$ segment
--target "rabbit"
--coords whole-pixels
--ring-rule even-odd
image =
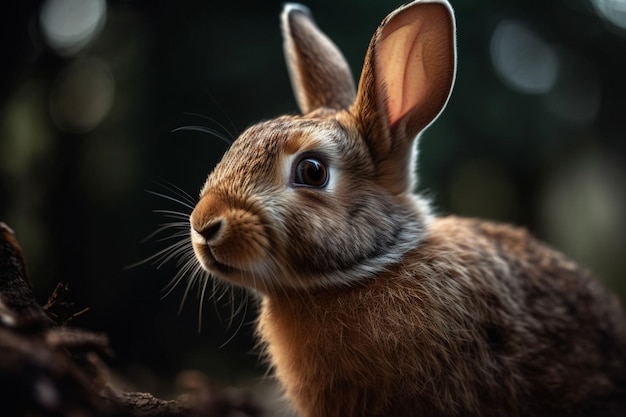
[[[370,41],[357,89],[347,63],[335,44],[318,29],[307,7],[296,4],[285,4],[281,19],[288,70],[301,115],[284,115],[249,127],[232,144],[206,180],[190,219],[191,244],[198,262],[213,277],[258,294],[259,310],[256,332],[265,357],[294,410],[302,417],[403,416],[626,416],[626,317],[619,301],[592,274],[538,240],[524,229],[475,219],[436,216],[427,199],[414,193],[417,137],[439,116],[449,99],[456,75],[456,35],[454,11],[446,0],[417,0],[396,9],[383,20]]]

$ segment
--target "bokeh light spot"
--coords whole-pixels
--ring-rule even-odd
[[[603,18],[613,24],[623,29],[626,29],[626,0],[590,0],[597,13]]]
[[[553,48],[537,35],[520,22],[506,20],[499,23],[492,36],[490,47],[491,56],[494,67],[503,80],[511,87],[522,93],[539,94],[548,92],[555,85],[559,67],[558,57]]]
[[[93,58],[84,58],[74,62],[60,74],[51,93],[50,104],[50,109],[52,117],[58,127],[63,130],[76,133],[85,133],[95,128],[104,118],[108,113],[113,103],[114,97],[114,79],[108,65],[103,61]]]
[[[618,158],[608,154],[596,147],[584,147],[575,154],[559,160],[546,175],[547,179],[539,207],[541,226],[547,240],[606,280],[612,277],[622,277],[615,271],[624,271],[623,249],[626,244],[626,236],[623,232],[626,228],[626,221],[623,215],[626,210],[626,202],[623,198],[623,191],[626,187],[626,173]]]
[[[0,113],[0,164],[0,173],[16,178],[28,177],[34,166],[41,163],[50,153],[54,147],[53,136],[47,128],[47,116],[45,106],[40,103],[45,102],[45,85],[38,80],[32,80],[19,86],[14,94],[8,101],[9,105],[5,106]]]
[[[42,7],[40,15],[40,22],[43,34],[47,43],[59,54],[65,56],[73,55],[79,51],[98,35],[103,28],[106,17],[106,2],[102,0],[47,0]]]

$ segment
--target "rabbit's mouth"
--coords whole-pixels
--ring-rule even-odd
[[[226,277],[235,274],[240,274],[242,271],[234,267],[218,261],[212,252],[209,245],[200,245],[194,244],[193,247],[197,258],[204,269],[221,277]]]
[[[219,275],[224,275],[229,276],[235,274],[240,274],[241,272],[240,270],[236,268],[219,262],[215,260],[210,264],[210,269],[212,270],[214,269],[218,274]]]
[[[203,269],[208,272],[216,278],[238,286],[245,287],[264,292],[269,290],[268,283],[264,280],[265,275],[260,275],[252,269],[245,269],[245,267],[237,267],[224,263],[217,258],[213,253],[210,245],[204,244],[194,243],[193,247],[196,257]]]

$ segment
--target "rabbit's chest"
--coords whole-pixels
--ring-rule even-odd
[[[322,299],[314,305],[308,304],[314,301],[305,296],[297,301],[265,300],[258,323],[258,333],[265,345],[266,352],[277,377],[283,385],[288,395],[301,410],[319,410],[319,415],[379,415],[401,415],[404,408],[414,411],[425,406],[432,414],[435,391],[458,392],[454,381],[468,380],[458,366],[457,358],[452,357],[450,333],[438,335],[442,327],[432,316],[432,308],[416,294],[406,294],[398,299],[388,300],[394,304],[393,314],[385,303],[386,296],[376,295],[377,300],[368,299],[374,294],[354,292],[344,297],[336,297],[332,300]],[[400,414],[389,414],[392,403]],[[468,354],[476,350],[469,348]]]

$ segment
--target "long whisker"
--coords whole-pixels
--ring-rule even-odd
[[[188,220],[189,216],[189,214],[172,210],[153,210],[154,213],[163,215],[165,217],[176,219]]]
[[[231,119],[226,115],[227,118],[233,130],[233,132],[227,128],[221,123],[215,119],[211,117],[202,114],[196,113],[188,112],[184,114],[204,119],[216,125],[223,130],[226,135],[233,141],[237,135],[237,129]]]
[[[188,243],[189,241],[189,232],[187,228],[186,229],[174,234],[160,238],[155,241],[160,242],[176,239],[185,238]]]
[[[178,253],[178,249],[187,243],[179,241],[172,244],[150,256],[140,261],[130,265],[126,266],[125,269],[129,269],[133,268],[150,263],[154,264],[158,264],[157,269],[162,267],[163,263],[161,261],[164,257],[170,259],[172,251],[174,254]]]
[[[187,284],[185,288],[178,311],[178,314],[181,314],[188,295],[190,290],[194,285],[198,277],[192,276],[188,279]]]
[[[193,210],[195,206],[191,204],[180,200],[162,193],[150,190],[146,190],[147,193],[172,201],[181,205],[191,210]]]
[[[159,259],[155,262],[157,269],[159,269],[167,263],[175,258],[177,258],[181,255],[185,254],[189,252],[189,241],[183,240],[173,244],[168,247],[169,248],[168,253],[164,254],[164,256]]]
[[[208,273],[202,269],[199,263],[192,257],[190,257],[184,268],[181,270],[179,283],[183,276],[188,276],[187,284],[182,298],[178,313],[181,313],[190,290],[196,285],[202,286],[202,283],[207,281],[210,278]],[[201,299],[199,317],[200,320],[198,329],[200,330],[201,326],[202,302]],[[174,289],[171,287],[170,292]]]
[[[181,198],[181,200],[187,202],[193,206],[197,203],[197,199],[193,197],[186,191],[167,180],[160,178],[157,184],[166,190],[171,192]]]
[[[174,223],[169,223],[161,225],[158,229],[153,232],[143,239],[142,238],[142,243],[144,243],[155,238],[158,235],[168,230],[173,229],[180,229],[182,234],[183,231],[188,233],[188,222],[176,222]],[[162,240],[164,239],[159,239]]]
[[[208,281],[209,277],[202,277],[202,282],[198,284],[201,288],[199,305],[198,316],[198,332],[200,332],[202,327],[202,323],[203,309],[205,297],[205,293],[207,286]]]
[[[192,256],[188,256],[184,264],[179,270],[174,277],[162,290],[163,294],[161,298],[163,299],[170,295],[172,291],[176,288],[181,281],[188,275],[189,271],[194,271],[189,279],[193,281],[193,277],[196,273],[196,261]]]
[[[207,88],[205,88],[205,92],[209,97],[214,104],[215,104],[222,114],[223,114],[230,124],[233,130],[236,134],[238,130],[234,123],[232,119],[216,99]],[[231,134],[231,136],[237,136],[232,134]]]
[[[182,131],[192,131],[210,134],[221,140],[230,146],[232,144],[233,140],[227,137],[222,133],[214,129],[207,127],[203,126],[199,126],[185,126],[177,128],[172,130],[172,133],[176,133]]]
[[[239,332],[243,326],[245,321],[245,318],[247,314],[247,306],[248,302],[247,297],[242,304],[243,306],[243,312],[239,311],[238,310],[235,314],[243,313],[241,314],[241,318],[242,317],[237,327],[233,333],[225,342],[220,345],[220,349],[221,348],[225,347],[228,343],[230,343]],[[229,328],[231,323],[232,325],[232,321],[231,319],[229,326]],[[234,314],[232,317],[234,318]]]

